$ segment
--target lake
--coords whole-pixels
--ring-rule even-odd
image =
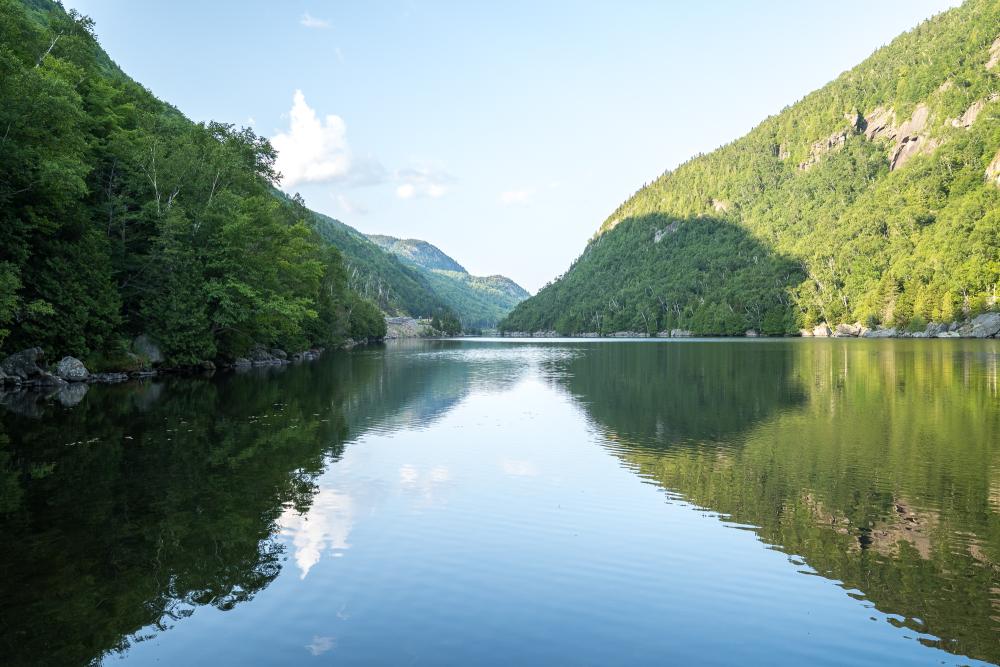
[[[327,355],[318,362],[202,377],[169,377],[48,397],[7,394],[0,415],[0,518],[5,544],[0,559],[0,647],[5,665],[290,664],[408,664],[947,665],[1000,663],[1000,340],[497,340],[415,340]]]

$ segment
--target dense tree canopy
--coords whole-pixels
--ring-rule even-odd
[[[923,23],[821,89],[765,121],[746,136],[707,155],[698,156],[641,189],[610,216],[566,274],[515,309],[502,326],[509,330],[557,329],[565,333],[686,328],[698,333],[729,334],[752,328],[778,334],[822,321],[922,327],[928,321],[951,321],[995,306],[1000,278],[1000,188],[984,175],[1000,148],[1000,64],[993,61],[1000,35],[1000,6],[994,0],[973,0]]]
[[[144,332],[160,341],[171,364],[188,364],[217,356],[234,357],[256,342],[300,349],[313,344],[336,344],[348,335],[365,338],[384,334],[384,322],[349,288],[340,253],[319,237],[312,214],[299,199],[275,195],[274,148],[250,130],[219,123],[192,123],[122,73],[96,43],[91,20],[54,3],[0,0],[0,305],[0,344],[7,350],[39,344],[52,354],[118,355],[131,337]]]

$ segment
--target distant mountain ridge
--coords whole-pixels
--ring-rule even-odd
[[[747,135],[665,173],[635,193],[607,218],[566,273],[520,304],[501,325],[507,331],[555,331],[566,334],[626,331],[654,333],[676,329],[697,334],[740,335],[749,332],[786,335],[827,323],[924,331],[930,322],[950,323],[1000,306],[1000,1],[971,0],[924,22],[818,90],[760,123]]]
[[[493,328],[519,303],[530,296],[526,290],[508,277],[499,275],[481,277],[470,275],[463,266],[431,243],[417,239],[402,239],[385,235],[368,235],[367,239],[421,273],[434,293],[450,308],[455,311],[464,326],[474,328]]]
[[[401,239],[385,235],[368,234],[367,238],[391,253],[431,270],[435,269],[467,273],[466,269],[452,258],[435,246],[425,241],[417,239]]]

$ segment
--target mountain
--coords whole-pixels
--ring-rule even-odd
[[[92,20],[50,0],[0,0],[0,219],[0,345],[7,351],[39,346],[53,361],[66,353],[85,359],[91,370],[135,370],[144,362],[129,349],[139,334],[156,341],[167,365],[180,366],[244,356],[257,344],[294,351],[385,335],[386,326],[380,309],[348,287],[348,275],[341,253],[322,239],[301,199],[275,196],[275,150],[251,130],[217,122],[194,123],[125,74],[98,45]]]
[[[368,239],[395,255],[430,270],[442,270],[463,273],[467,273],[465,268],[438,248],[428,242],[416,239],[399,239],[394,237],[382,235],[367,235]]]
[[[313,220],[320,237],[340,250],[347,270],[349,287],[374,302],[384,311],[392,315],[406,314],[415,317],[430,317],[441,314],[450,309],[447,300],[437,293],[431,281],[420,268],[401,260],[372,241],[360,232],[338,220],[317,212],[312,212]]]
[[[493,328],[519,303],[528,297],[529,293],[511,279],[501,275],[482,277],[472,276],[457,262],[434,245],[422,240],[397,238],[383,235],[369,235],[368,239],[399,258],[407,265],[420,272],[432,290],[450,309],[454,311],[465,328]]]
[[[922,328],[929,321],[948,322],[996,307],[1000,277],[1000,16],[997,0],[968,0],[964,5],[934,17],[880,49],[856,67],[762,123],[745,136],[706,155],[701,154],[643,187],[611,214],[565,273],[513,310],[500,326],[507,331],[556,330],[563,333],[666,330],[678,327],[702,334],[789,333],[824,322]]]

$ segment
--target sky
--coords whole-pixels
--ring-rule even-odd
[[[606,217],[626,198],[666,170],[733,140],[855,64],[900,33],[958,3],[954,0],[836,0],[828,2],[792,0],[609,1],[439,2],[418,0],[346,1],[64,0],[64,4],[94,18],[102,46],[127,73],[195,121],[215,120],[250,126],[278,147],[283,189],[303,194],[308,205],[363,231],[431,241],[476,275],[506,274],[533,292],[568,268]]]

